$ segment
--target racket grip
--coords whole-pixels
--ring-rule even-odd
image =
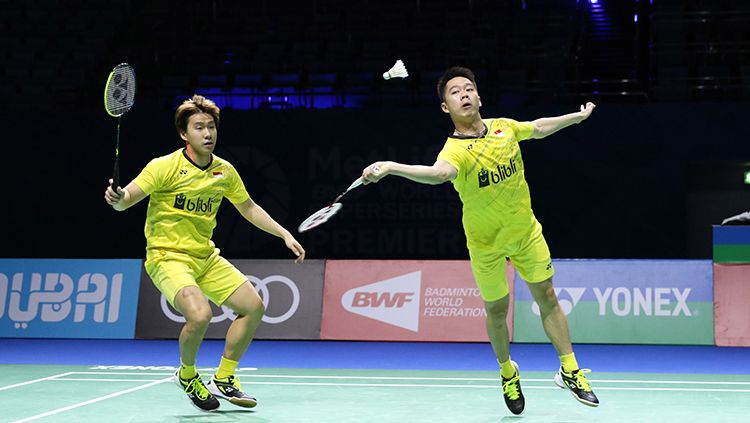
[[[365,182],[364,181],[363,177],[360,177],[352,183],[347,190],[348,191],[361,185]],[[380,168],[376,166],[372,171],[376,174],[380,172]]]
[[[360,177],[354,181],[347,189],[346,191],[349,191],[363,184],[363,179],[364,178]]]
[[[119,159],[116,159],[113,167],[112,178],[112,188],[115,192],[119,186],[120,180],[119,163]]]

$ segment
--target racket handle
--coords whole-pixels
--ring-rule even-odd
[[[363,177],[360,177],[352,183],[346,191],[348,191],[357,187],[363,184],[364,180],[363,181]],[[373,170],[376,174],[380,172],[380,168],[376,166]]]
[[[364,178],[360,177],[352,183],[347,189],[346,191],[349,191],[363,184],[363,179]]]
[[[112,174],[112,188],[115,192],[119,186],[120,181],[119,168],[119,158],[116,158],[115,161]]]

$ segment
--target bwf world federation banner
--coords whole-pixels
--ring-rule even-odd
[[[573,342],[588,343],[642,344],[693,344],[710,345],[714,343],[713,283],[712,264],[709,260],[555,260],[554,288],[563,311],[567,316]],[[549,342],[542,328],[538,307],[524,283],[518,283],[515,292],[516,300],[514,318],[515,342]]]
[[[468,261],[420,261],[356,260],[346,261],[328,260],[326,264],[321,333],[321,339],[397,341],[437,341],[488,342],[485,326],[486,312],[472,275]],[[507,274],[512,293],[514,270],[509,267]],[[509,329],[512,328],[512,308],[509,313]]]

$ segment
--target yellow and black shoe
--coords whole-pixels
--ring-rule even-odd
[[[218,398],[226,400],[235,405],[246,408],[252,408],[256,406],[257,402],[256,398],[249,396],[242,391],[238,377],[232,375],[223,379],[212,378],[207,385],[208,391]]]
[[[173,379],[177,386],[181,388],[190,400],[193,406],[202,411],[213,411],[219,407],[219,401],[211,394],[203,383],[199,375],[197,375],[188,380],[182,379],[179,375],[179,368],[174,374]]]
[[[592,389],[589,382],[586,377],[585,374],[590,372],[590,369],[579,369],[569,373],[564,372],[561,367],[554,377],[555,384],[560,388],[569,390],[576,400],[587,406],[596,407],[599,405],[599,401]]]
[[[516,371],[515,375],[511,378],[507,379],[501,376],[502,380],[502,386],[504,399],[507,407],[513,414],[518,415],[524,411],[525,405],[525,400],[521,390],[520,378],[520,374],[518,366],[514,361],[510,361]]]

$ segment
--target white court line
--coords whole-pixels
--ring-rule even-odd
[[[702,388],[660,388],[656,387],[652,388],[624,387],[605,387],[595,386],[594,389],[597,390],[630,391],[665,391],[688,392],[727,392],[750,393],[750,389],[720,389],[708,388],[710,389]]]
[[[396,377],[344,376],[312,376],[306,375],[302,376],[284,375],[247,375],[239,374],[238,376],[244,378],[289,378],[312,379],[361,379],[366,380],[370,379],[379,380],[434,380],[457,381],[498,381],[500,378],[457,378],[425,377]],[[624,383],[647,384],[698,384],[721,385],[750,385],[750,382],[694,381],[671,381],[649,380],[619,380],[597,379],[591,379],[590,381],[596,383]],[[528,378],[521,378],[525,382],[549,382],[554,379],[551,377],[546,379]]]
[[[700,385],[750,385],[750,382],[720,381],[671,381],[649,380],[617,380],[595,379],[591,379],[590,382],[597,383],[623,383],[646,384],[677,384]],[[548,379],[525,379],[529,381],[541,381],[552,380],[552,378]]]
[[[55,379],[55,378],[67,376],[72,374],[76,372],[67,372],[60,374],[56,375],[24,382],[0,387],[0,391],[1,391],[31,384],[43,381]]]
[[[278,385],[301,386],[322,386],[345,387],[408,387],[412,388],[416,387],[421,388],[457,388],[462,389],[466,388],[477,389],[500,389],[500,384],[488,385],[472,385],[462,384],[458,385],[444,384],[414,384],[372,383],[341,383],[319,382],[293,382],[245,381],[243,385]],[[750,389],[728,389],[684,388],[669,388],[609,387],[596,386],[595,390],[630,391],[663,391],[686,392],[727,392],[750,393]],[[90,381],[94,382],[115,381],[114,379],[98,379],[60,378],[55,381]],[[561,389],[556,386],[545,386],[525,385],[523,389]],[[123,379],[122,381],[133,382],[142,380]],[[546,382],[552,382],[548,380],[542,380]]]
[[[315,376],[313,375],[277,375],[243,374],[236,374],[241,378],[260,378],[315,379],[323,379],[386,380],[425,380],[448,381],[498,381],[498,378],[469,378],[447,377],[406,377],[384,376],[346,376],[324,375]],[[730,381],[693,381],[629,380],[591,379],[590,381],[594,383],[623,383],[646,384],[676,384],[699,385],[750,385],[750,381],[746,382]],[[173,373],[120,372],[71,372],[71,374],[82,375],[127,375],[150,376],[172,375]],[[550,382],[553,378],[551,377],[547,379],[529,378],[521,378],[525,382]]]
[[[432,387],[447,388],[484,388],[499,389],[500,385],[450,385],[428,384],[359,384],[355,383],[347,384],[326,383],[290,382],[243,382],[243,384],[262,385],[296,385],[327,386],[356,387],[360,386],[369,387],[419,387],[428,388]],[[750,389],[711,389],[689,388],[640,388],[610,387],[598,387],[597,385],[596,390],[631,391],[677,391],[700,392],[746,392],[750,393]],[[560,387],[554,386],[533,386],[526,385],[523,389],[561,389]]]
[[[143,379],[122,379],[100,378],[71,378],[65,377],[67,378],[57,378],[52,381],[74,381],[97,382],[151,382],[155,380]]]
[[[132,392],[150,387],[165,382],[170,381],[172,377],[158,380],[139,386],[97,398],[54,410],[39,414],[15,421],[12,423],[22,423],[39,419],[45,417],[88,405]]]

